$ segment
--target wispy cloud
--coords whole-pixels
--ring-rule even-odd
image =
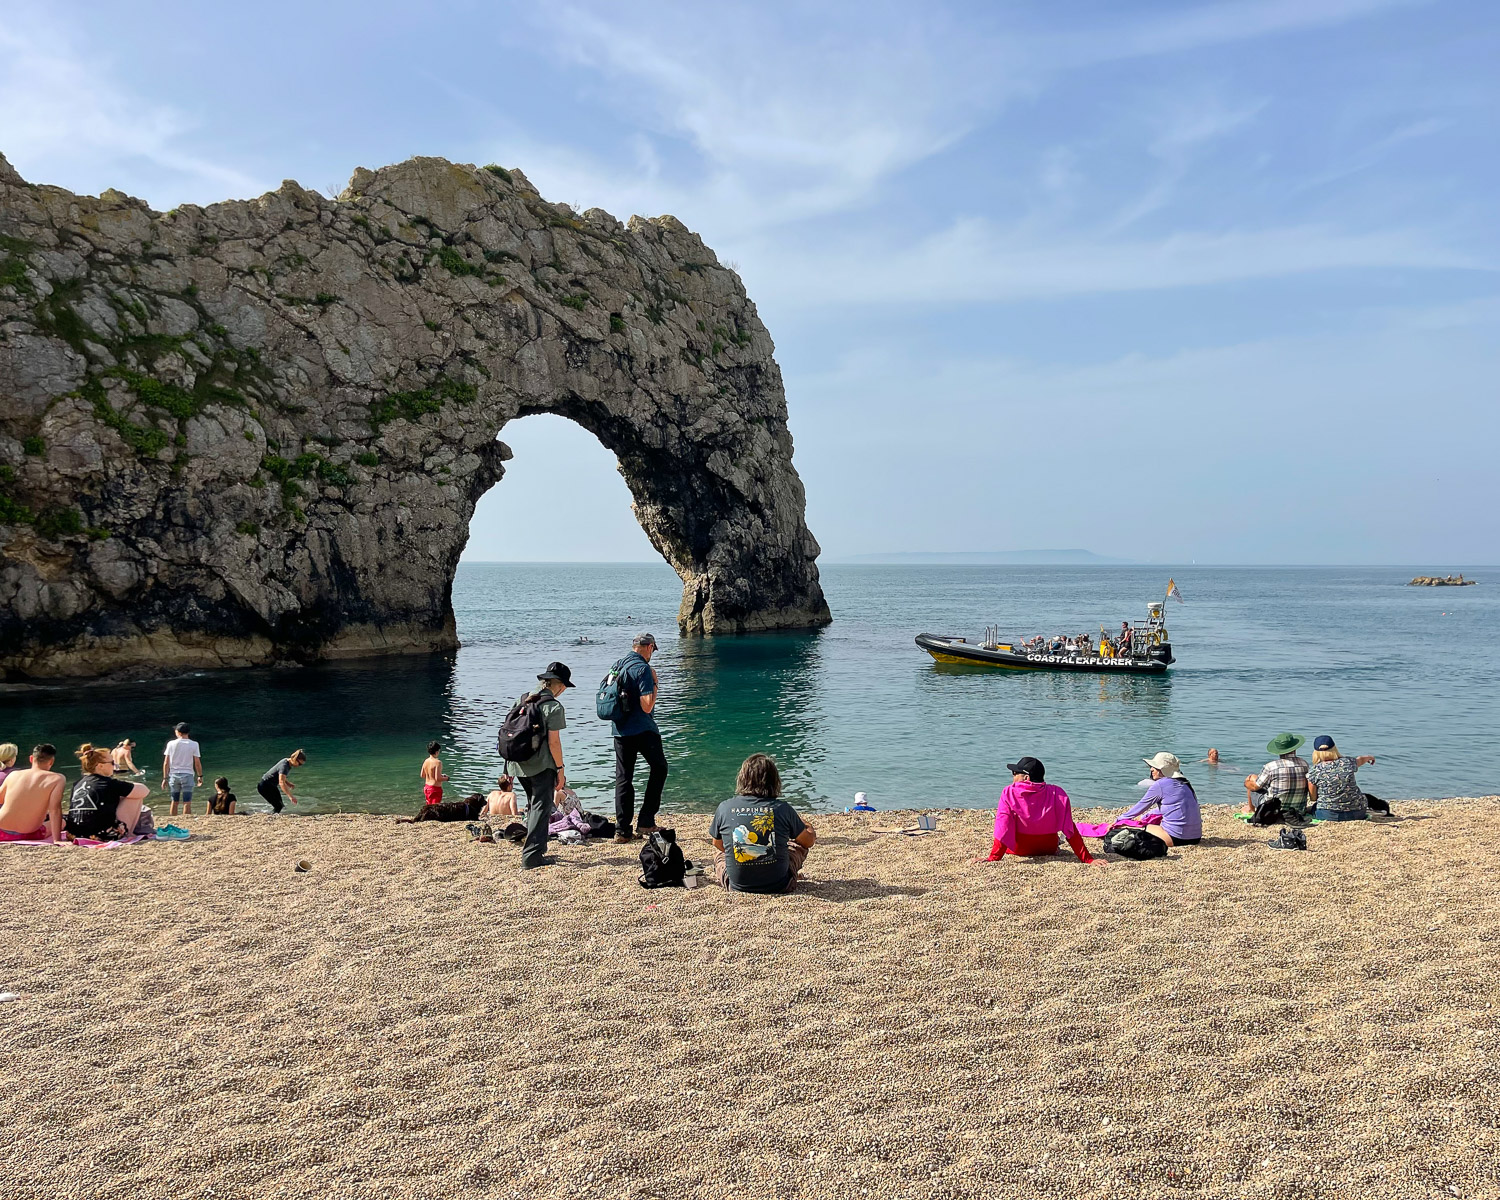
[[[911,244],[874,246],[862,241],[812,249],[761,243],[755,252],[757,293],[788,309],[820,305],[955,304],[1178,288],[1352,268],[1493,269],[1497,266],[1453,250],[1415,229],[1353,233],[1326,226],[1305,225],[1217,232],[1182,232],[1154,239],[1092,237],[1020,227],[1006,229],[986,220],[969,218]]]
[[[138,180],[158,203],[184,199],[215,200],[227,193],[245,195],[260,190],[248,174],[186,148],[195,123],[176,107],[136,96],[112,80],[109,63],[90,58],[73,47],[68,31],[42,16],[39,10],[15,7],[0,15],[0,114],[4,114],[0,148],[24,176],[40,182],[56,182],[82,190],[101,190],[99,182],[124,187]],[[168,184],[178,191],[167,195]]]

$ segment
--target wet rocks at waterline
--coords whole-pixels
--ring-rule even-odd
[[[785,394],[771,339],[737,276],[673,216],[628,221],[545,201],[520,172],[423,158],[355,175],[336,200],[291,183],[256,199],[160,212],[114,190],[92,198],[26,182],[0,157],[0,670],[10,677],[97,674],[120,668],[220,666],[450,648],[457,643],[448,595],[476,501],[501,478],[511,451],[496,437],[509,420],[546,411],[576,420],[616,454],[642,527],[684,582],[679,627],[690,634],[817,626],[829,621],[788,430]]]

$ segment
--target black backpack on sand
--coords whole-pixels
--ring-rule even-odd
[[[1270,796],[1263,799],[1255,809],[1248,822],[1251,826],[1266,826],[1285,823],[1286,818],[1279,797]]]
[[[497,750],[500,756],[508,762],[523,763],[535,756],[546,743],[547,733],[541,710],[543,699],[551,695],[549,688],[521,698],[509,712],[500,726],[497,738]]]
[[[1167,856],[1168,848],[1164,841],[1143,829],[1130,826],[1119,826],[1109,831],[1103,842],[1103,849],[1107,852],[1129,859],[1140,861]]]
[[[662,829],[651,834],[640,851],[641,874],[639,879],[640,887],[651,889],[670,887],[682,887],[685,871],[691,864],[683,855],[681,848],[677,845],[674,830]]]

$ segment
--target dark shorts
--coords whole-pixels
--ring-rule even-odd
[[[1368,820],[1368,812],[1350,811],[1332,811],[1319,808],[1314,811],[1314,819],[1326,822],[1338,822],[1360,820]]]
[[[1202,839],[1201,836],[1190,839],[1172,836],[1172,841],[1174,845],[1182,846],[1199,845]]]

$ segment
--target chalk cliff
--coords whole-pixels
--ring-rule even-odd
[[[0,669],[10,678],[311,660],[321,657],[453,648],[452,580],[477,499],[501,478],[510,450],[496,437],[508,421],[537,412],[559,413],[589,429],[616,455],[643,529],[684,582],[679,629],[693,635],[816,626],[828,622],[772,342],[737,276],[672,216],[629,221],[545,201],[520,172],[423,158],[355,175],[336,201],[288,182],[262,198],[160,212],[116,191],[92,198],[26,182],[0,156]],[[524,519],[545,520],[546,497],[522,496]]]

